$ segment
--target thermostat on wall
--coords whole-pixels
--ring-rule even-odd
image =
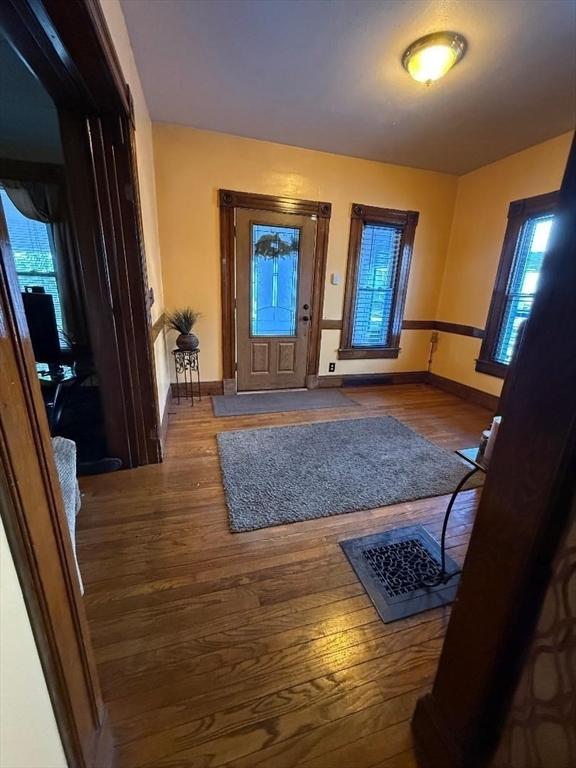
[[[341,279],[340,274],[338,273],[332,273],[331,276],[331,284],[336,286],[340,285]]]

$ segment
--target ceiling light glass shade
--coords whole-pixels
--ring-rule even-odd
[[[464,37],[456,33],[450,32],[438,32],[423,37],[411,44],[404,53],[402,59],[403,66],[416,81],[428,84],[444,76],[464,55],[466,48],[466,41]]]

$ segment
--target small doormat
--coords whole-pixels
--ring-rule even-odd
[[[285,391],[218,396],[212,396],[214,415],[218,417],[223,416],[235,416],[317,409],[357,406],[358,404],[338,389],[321,389],[317,390]]]
[[[441,551],[438,543],[421,525],[400,528],[380,533],[340,542],[341,547],[384,622],[389,623],[452,602],[456,595],[459,579],[459,566],[452,558],[446,556],[446,573],[453,576],[447,582],[434,587],[425,587],[422,581],[434,583],[441,572]]]
[[[394,418],[387,416],[327,421],[282,427],[237,430],[219,433],[217,439],[231,529],[234,533],[380,507],[418,499],[451,493],[470,467],[455,454],[431,443]],[[478,483],[475,476],[467,487],[476,487]]]

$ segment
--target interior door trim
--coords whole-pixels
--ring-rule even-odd
[[[306,386],[315,389],[318,385],[322,312],[323,307],[329,226],[331,214],[331,203],[268,195],[264,195],[221,189],[219,194],[221,266],[222,332],[223,378],[225,394],[234,393],[236,389],[236,356],[235,283],[235,210],[241,208],[272,212],[304,215],[317,217],[313,272],[311,321],[308,348]]]
[[[120,67],[99,0],[77,0],[73,4],[56,0],[6,0],[0,3],[0,24],[6,36],[49,93],[58,110],[65,163],[64,168],[74,234],[82,260],[82,277],[91,345],[101,382],[107,440],[111,454],[121,458],[126,468],[161,461],[160,424],[153,347],[151,337],[151,299],[148,286],[134,147],[134,115],[131,95]]]
[[[142,367],[132,372],[126,364],[115,367],[125,389],[116,386],[121,409],[131,407],[134,414],[127,439],[127,465],[160,461],[159,424],[150,331],[151,323],[134,151],[134,116],[130,96],[98,0],[5,0],[0,3],[0,26],[52,97],[60,115],[61,127],[67,126],[73,135],[64,148],[80,161],[74,173],[86,193],[79,207],[82,217],[73,221],[94,275],[105,274],[101,289],[94,280],[89,286],[107,299],[101,306],[111,306],[111,280],[116,280],[121,265],[129,310],[115,318],[116,333],[106,334],[109,313],[99,311],[102,323],[97,326],[99,349],[111,348],[117,357],[121,335],[130,340]],[[102,698],[84,606],[79,588],[28,330],[12,259],[4,256],[10,250],[6,228],[0,215],[0,481],[0,504],[3,522],[20,581],[68,765],[78,768],[98,768],[113,765],[113,738]],[[91,151],[88,139],[88,120],[93,128],[103,124]],[[109,168],[112,150],[117,162]],[[124,392],[131,403],[122,403]],[[102,170],[97,176],[95,162]]]
[[[50,441],[47,419],[40,392],[33,353],[3,214],[0,209],[0,412],[0,511],[36,641],[65,753],[70,765],[87,768],[110,764],[113,746],[106,710],[103,704],[82,598],[80,594],[75,563]]]

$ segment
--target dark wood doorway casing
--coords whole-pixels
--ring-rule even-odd
[[[236,341],[235,284],[236,268],[235,245],[235,209],[249,209],[317,217],[310,322],[306,376],[306,387],[314,388],[318,387],[318,378],[321,338],[321,324],[323,308],[329,225],[331,214],[331,204],[327,202],[310,201],[291,198],[245,193],[221,189],[219,193],[220,222],[222,325],[223,386],[225,394],[235,393],[237,388],[236,379]]]
[[[576,143],[574,139],[558,201],[555,221],[535,300],[516,356],[509,368],[500,403],[502,422],[493,452],[462,573],[458,596],[453,608],[432,691],[419,701],[412,722],[420,765],[427,768],[482,768],[489,765],[501,732],[552,573],[552,562],[568,523],[576,485],[576,317],[574,310],[574,287],[576,283]],[[569,647],[575,640],[566,632],[563,641]]]
[[[88,308],[92,349],[101,380],[110,445],[129,467],[160,460],[159,425],[147,280],[134,149],[134,118],[129,89],[124,80],[98,0],[4,0],[0,5],[0,24],[5,35],[48,91],[59,111],[69,195],[73,200],[72,221],[82,261],[84,288],[91,298]],[[5,226],[0,221],[0,505],[3,522],[22,588],[68,764],[80,768],[97,768],[112,765],[113,744],[102,699],[82,600],[27,325]]]
[[[65,176],[77,249],[81,256],[81,269],[92,353],[98,374],[109,450],[128,468],[161,460],[159,418],[146,265],[134,145],[134,115],[130,91],[125,82],[98,0],[7,0],[0,4],[0,23],[8,39],[42,83],[58,109],[65,164]]]
[[[60,489],[51,448],[47,420],[38,383],[35,364],[3,214],[0,208],[0,385],[0,507],[6,533],[21,585],[65,752],[70,766],[88,768],[108,765],[112,752],[112,740],[108,728],[92,651]]]

